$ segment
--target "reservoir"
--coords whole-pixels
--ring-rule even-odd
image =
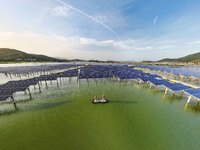
[[[17,103],[18,110],[14,109],[12,104],[4,104],[0,105],[0,149],[12,150],[10,149],[20,150],[24,149],[31,150],[79,149],[88,150],[123,150],[182,150],[186,150],[190,149],[199,150],[200,126],[200,112],[189,107],[185,110],[185,105],[187,101],[186,97],[181,98],[176,95],[174,98],[169,95],[163,98],[164,92],[162,91],[157,92],[155,88],[150,89],[144,85],[140,85],[129,81],[125,82],[113,82],[108,79],[87,80],[83,79],[78,82],[75,77],[71,80],[65,79],[58,87],[56,85],[43,89],[41,93],[32,94],[33,100],[25,100]],[[92,104],[92,100],[95,95],[100,99],[103,93],[108,101],[106,104]]]

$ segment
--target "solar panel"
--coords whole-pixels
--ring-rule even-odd
[[[98,78],[103,78],[114,77],[112,76],[118,77],[121,79],[130,79],[139,78],[145,82],[145,81],[149,81],[156,85],[163,85],[173,90],[173,91],[182,90],[188,90],[188,87],[183,85],[179,83],[172,83],[162,79],[160,80],[156,78],[161,76],[155,74],[145,73],[141,70],[137,70],[130,68],[126,65],[92,65],[86,67],[80,68],[80,70],[79,79]],[[71,69],[73,70],[68,70],[61,73],[59,73],[48,75],[42,75],[38,77],[30,79],[25,80],[13,81],[9,81],[6,85],[0,86],[0,89],[6,89],[2,90],[3,94],[7,94],[11,93],[12,94],[17,91],[21,90],[25,90],[27,88],[31,85],[35,85],[36,84],[40,81],[52,80],[56,80],[59,77],[75,77],[79,74],[77,69]],[[22,73],[24,73],[36,70],[39,71],[47,71],[52,69],[61,68],[69,68],[73,66],[74,65],[59,65],[57,66],[45,66],[35,67],[31,68],[26,71],[25,68],[20,68],[15,69],[11,68],[6,71],[10,73],[13,72],[17,73],[17,69],[21,69]],[[178,70],[182,69],[181,71],[185,72],[185,69],[174,67],[163,66],[149,65],[136,65],[134,66],[156,70],[172,72],[177,73],[179,74]],[[5,92],[5,90],[9,90],[10,91]],[[195,91],[191,91],[192,94]],[[198,92],[200,93],[200,89]]]
[[[0,73],[6,73],[6,75],[9,74],[26,74],[36,72],[42,72],[54,70],[59,69],[66,69],[78,66],[81,66],[77,64],[78,65],[74,64],[54,64],[52,65],[45,65],[35,66],[31,66],[15,67],[4,67],[0,68]]]
[[[198,89],[191,89],[183,90],[186,92],[193,95],[194,94],[200,93],[200,88],[196,88]]]
[[[163,82],[163,85],[167,87],[172,87],[177,85],[175,83],[167,82]]]
[[[172,90],[175,91],[176,91],[188,89],[192,89],[191,88],[183,85],[181,86],[168,87]]]
[[[199,99],[200,99],[200,93],[196,93],[198,94],[193,94],[193,96],[194,96]]]

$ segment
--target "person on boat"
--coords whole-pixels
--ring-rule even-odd
[[[103,94],[102,99],[103,100],[105,100],[105,96]]]

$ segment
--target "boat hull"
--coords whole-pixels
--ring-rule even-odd
[[[99,99],[101,100],[94,99],[93,98],[92,103],[96,104],[99,103],[107,103],[107,100],[103,99],[105,100]]]

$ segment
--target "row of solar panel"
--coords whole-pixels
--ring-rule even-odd
[[[130,79],[139,77],[141,73],[143,73],[142,71],[134,70],[126,66],[125,68],[125,66],[107,65],[102,66],[98,65],[92,65],[94,66],[84,67],[86,68],[81,68],[80,74],[79,78],[83,79],[86,78],[93,78],[110,77],[114,77],[112,76],[119,77],[121,79]]]
[[[198,89],[191,89],[191,88],[180,83],[172,83],[168,81],[161,79],[156,79],[161,76],[157,75],[153,75],[149,73],[143,73],[142,71],[138,71],[131,69],[127,67],[115,66],[91,66],[89,67],[88,67],[81,69],[81,78],[89,78],[94,77],[98,78],[101,77],[101,73],[106,73],[110,72],[111,73],[103,76],[109,77],[116,76],[120,78],[121,79],[129,79],[138,78],[144,81],[144,82],[149,81],[154,84],[157,85],[163,85],[168,88],[174,91],[178,91],[183,90],[188,93],[198,98],[200,98],[200,88]],[[107,71],[108,70],[110,71]]]
[[[170,72],[176,75],[192,76],[199,78],[200,78],[199,69],[200,68],[193,67],[177,66],[176,67],[172,66],[168,66],[154,65],[134,65],[135,67],[146,68],[152,70],[163,71]]]
[[[154,84],[157,85],[163,85],[174,91],[177,91],[191,89],[191,88],[180,83],[172,83],[168,81],[162,79],[158,79],[159,75],[152,74],[148,73],[144,73],[141,71],[136,70],[123,66],[89,66],[91,67],[82,68],[81,71],[80,78],[99,78],[103,76],[104,77],[109,77],[116,76],[120,78],[121,79],[131,79],[138,78],[145,82],[149,81]]]
[[[57,80],[58,77],[72,77],[77,76],[78,72],[77,70],[73,69],[74,70],[70,70],[60,73],[48,75],[41,75],[41,76],[29,79],[16,81],[10,81],[5,84],[1,85],[0,86],[0,101],[4,101],[5,100],[9,97],[13,95],[15,92],[24,91],[31,85],[35,85],[40,81],[44,81]]]
[[[69,68],[78,66],[79,65],[69,64],[61,64],[57,65],[45,65],[35,66],[31,66],[15,67],[4,67],[0,68],[0,73],[13,74],[24,74],[32,72],[48,71],[59,69],[67,69]]]
[[[95,78],[101,78],[114,77],[112,76],[118,77],[121,79],[128,79],[139,78],[144,81],[144,82],[149,81],[156,85],[163,85],[169,88],[174,91],[183,90],[187,91],[188,87],[182,84],[178,83],[171,83],[165,80],[160,79],[156,78],[161,76],[155,75],[153,75],[149,73],[143,73],[143,71],[139,70],[135,70],[130,68],[126,66],[100,65],[93,65],[91,66],[85,67],[80,69],[80,73],[79,77],[80,79]],[[5,84],[0,86],[0,91],[1,97],[0,95],[0,100],[4,100],[8,97],[6,96],[11,96],[14,92],[27,90],[26,89],[31,85],[35,85],[40,81],[55,80],[59,77],[74,77],[78,75],[78,70],[73,69],[75,70],[70,70],[60,73],[48,75],[42,75],[42,76],[30,79],[17,81],[9,81],[9,82]],[[200,93],[200,89],[197,93],[192,94],[196,94]]]
[[[162,71],[171,72],[176,75],[193,76],[200,78],[199,69],[200,68],[190,67],[180,67],[164,66],[148,65],[135,65],[136,67],[147,68],[153,70]],[[191,88],[182,84],[178,83],[171,83],[164,80],[159,81],[155,80],[149,80],[156,85],[163,85],[169,88],[174,91],[184,90],[187,93],[194,96],[195,97],[199,99],[200,99],[200,88],[194,89]]]

